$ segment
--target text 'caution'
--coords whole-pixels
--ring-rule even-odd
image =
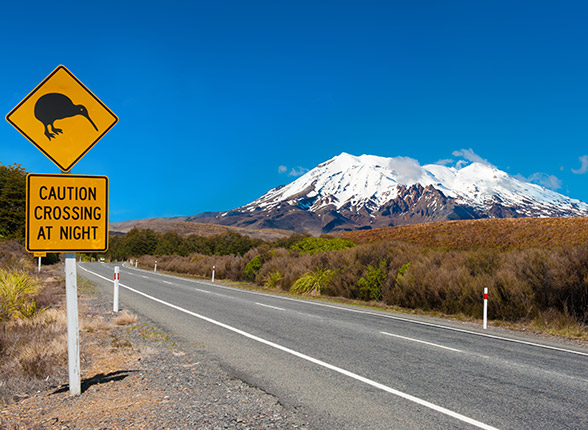
[[[104,176],[36,174],[32,173],[27,176],[27,216],[26,247],[29,252],[43,251],[62,252],[106,251],[108,247],[108,178]]]

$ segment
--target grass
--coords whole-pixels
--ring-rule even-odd
[[[152,327],[147,324],[140,325],[135,325],[128,329],[128,331],[136,330],[140,336],[147,340],[157,342],[161,342],[168,343],[170,347],[174,347],[177,345],[173,342],[171,342],[172,336],[159,330],[159,329]]]
[[[291,288],[290,291],[296,293],[301,294],[320,295],[323,291],[325,287],[329,284],[336,274],[336,272],[332,270],[324,270],[320,268],[313,272],[308,272],[298,279]]]
[[[0,241],[0,376],[0,403],[10,402],[26,396],[32,392],[56,385],[67,379],[68,366],[67,337],[67,318],[64,304],[65,300],[64,280],[59,266],[43,266],[41,274],[36,274],[36,265],[31,255],[27,254],[23,247],[15,241]],[[101,331],[113,326],[100,317],[86,318],[80,317],[80,326],[88,332]],[[89,281],[78,278],[78,291],[82,294],[94,294],[97,290]]]
[[[12,318],[30,318],[34,316],[42,310],[37,307],[34,297],[38,290],[38,280],[34,277],[26,272],[21,270],[7,269],[0,268],[0,321]]]
[[[371,243],[381,241],[395,241],[406,242],[429,247],[459,249],[493,248],[497,249],[530,248],[551,249],[564,246],[569,247],[585,246],[588,241],[588,218],[534,218],[466,220],[407,225],[342,233],[341,236],[357,243]]]
[[[137,316],[133,314],[132,314],[127,310],[123,310],[114,320],[114,324],[121,326],[125,325],[129,325],[135,323],[137,320]]]
[[[1,361],[0,368],[5,384],[0,387],[0,402],[10,400],[15,391],[19,392],[25,387],[35,386],[35,380],[62,375],[67,367],[67,326],[65,310],[50,309],[27,319],[13,319],[3,322],[0,327],[0,353]]]
[[[98,290],[96,286],[90,281],[80,276],[77,276],[77,286],[78,292],[79,294],[96,295],[98,294]]]
[[[24,392],[29,392],[60,380],[67,375],[67,325],[65,309],[54,307],[63,294],[62,281],[44,272],[41,278],[32,275],[26,271],[26,267],[0,268],[0,304],[3,309],[3,317],[0,321],[0,372],[2,379],[0,386],[0,403],[10,401],[18,397]]]

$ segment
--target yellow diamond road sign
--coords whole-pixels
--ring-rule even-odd
[[[26,198],[26,236],[25,244],[28,252],[105,252],[108,248],[108,178],[104,176],[53,174],[43,174],[31,173],[27,175]]]
[[[100,138],[104,136],[118,121],[117,116],[112,112],[64,66],[60,65],[5,117],[11,124],[57,165],[63,171],[68,172],[76,162],[80,160]]]

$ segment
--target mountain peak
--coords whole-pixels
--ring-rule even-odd
[[[246,226],[274,227],[314,233],[454,219],[516,217],[588,216],[588,205],[537,185],[519,180],[488,163],[476,162],[465,165],[459,163],[456,167],[433,164],[421,166],[418,161],[409,157],[384,157],[369,155],[356,156],[343,152],[309,171],[289,184],[273,189],[258,199],[242,207],[223,214],[224,222],[236,222]]]

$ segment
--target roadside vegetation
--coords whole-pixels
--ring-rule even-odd
[[[0,241],[0,403],[16,399],[32,390],[57,382],[67,371],[67,328],[65,311],[57,305],[64,294],[62,280],[45,272],[43,280],[35,274],[35,267],[33,259],[16,240]]]
[[[251,243],[233,253],[213,251],[185,253],[136,255],[141,267],[152,269],[156,259],[159,269],[210,279],[214,265],[217,279],[252,282],[261,287],[296,294],[338,297],[377,306],[392,307],[449,315],[459,318],[480,319],[483,312],[483,288],[489,288],[489,317],[496,324],[517,324],[534,330],[572,337],[588,339],[588,242],[583,240],[585,219],[561,219],[526,220],[486,220],[399,227],[373,232],[370,238],[366,232],[357,232],[361,239],[349,232],[344,238],[326,236],[315,238],[298,234],[275,242]],[[390,238],[395,229],[400,229],[403,237]],[[544,234],[546,229],[556,238],[551,240]],[[565,244],[566,237],[572,238],[569,245]],[[165,236],[150,232],[155,238]]]
[[[18,164],[6,166],[0,163],[0,240],[13,239],[24,240],[25,228],[26,184],[26,178],[27,172]]]

